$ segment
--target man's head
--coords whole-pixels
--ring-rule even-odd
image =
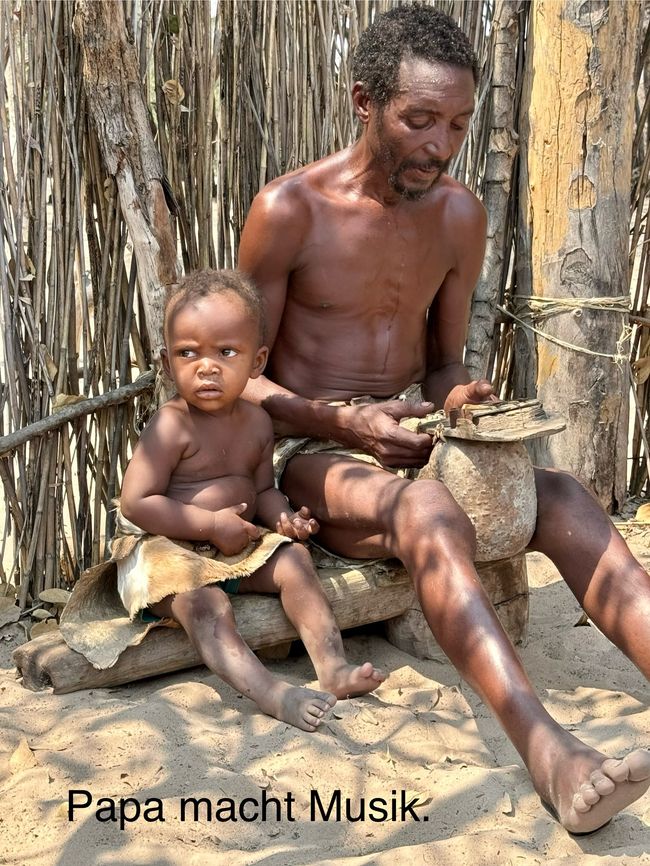
[[[414,5],[398,7],[380,16],[362,35],[353,64],[354,79],[353,100],[358,117],[365,127],[365,135],[377,168],[386,174],[389,186],[406,200],[417,200],[425,196],[448,169],[452,157],[457,154],[465,138],[474,105],[474,93],[478,74],[475,56],[467,39],[450,17],[431,7]]]
[[[189,274],[169,297],[164,314],[164,347],[161,353],[164,369],[174,382],[178,393],[188,404],[206,412],[215,413],[228,408],[238,399],[249,379],[259,376],[264,368],[269,351],[264,345],[264,314],[262,298],[251,281],[238,272],[227,270],[206,270]]]
[[[476,86],[478,82],[479,71],[477,58],[467,37],[450,16],[433,7],[415,4],[398,6],[378,16],[372,24],[362,33],[353,57],[352,70],[353,81],[361,83],[371,100],[378,106],[386,106],[398,93],[400,66],[403,59],[420,59],[433,63],[440,63],[470,70]]]

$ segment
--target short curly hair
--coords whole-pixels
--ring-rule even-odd
[[[167,299],[164,311],[163,333],[166,341],[173,316],[189,304],[201,298],[228,293],[234,294],[241,299],[258,328],[260,345],[264,343],[266,335],[265,314],[264,304],[261,294],[251,279],[239,271],[226,269],[218,270],[205,269],[187,274],[178,285],[174,286]]]
[[[397,93],[398,87],[399,68],[402,60],[409,57],[420,58],[430,62],[444,63],[470,69],[477,85],[479,76],[478,62],[468,38],[450,16],[431,6],[418,4],[397,6],[376,17],[372,24],[362,33],[353,58],[352,70],[353,80],[361,83],[373,102],[380,106],[386,106]]]

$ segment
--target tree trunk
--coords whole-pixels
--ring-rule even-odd
[[[107,171],[116,180],[121,208],[127,223],[137,263],[139,285],[145,313],[147,329],[154,357],[158,359],[162,338],[162,320],[166,288],[178,280],[176,245],[162,183],[163,173],[161,159],[154,142],[139,75],[139,69],[135,50],[127,35],[124,17],[124,5],[118,0],[78,0],[73,28],[82,48],[84,81],[87,100],[95,125],[102,154]]]
[[[512,237],[507,230],[514,160],[518,149],[515,125],[517,67],[517,50],[519,35],[520,0],[501,0],[496,5],[493,23],[493,39],[494,49],[491,91],[490,133],[483,184],[482,199],[487,211],[488,219],[486,250],[481,276],[474,293],[470,323],[466,347],[465,363],[473,379],[487,376],[497,314],[496,304],[501,294],[501,287],[508,275],[504,271],[504,264],[507,260],[506,242]]]
[[[519,325],[517,329],[516,394],[539,397],[546,409],[566,415],[567,432],[534,443],[534,462],[571,470],[595,493],[605,508],[613,509],[625,496],[628,375],[627,363],[614,361],[628,349],[619,343],[627,322],[629,193],[631,180],[631,152],[634,117],[634,70],[640,5],[634,2],[580,2],[576,0],[535,0],[531,17],[522,109],[518,283],[515,312],[527,325],[536,327],[545,337]],[[558,306],[547,304],[557,298]]]

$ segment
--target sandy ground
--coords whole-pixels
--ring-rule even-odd
[[[26,691],[17,679],[9,655],[21,638],[18,626],[8,626],[0,634],[0,863],[72,866],[76,864],[182,866],[262,864],[266,866],[446,864],[599,864],[650,863],[650,794],[620,814],[609,826],[589,838],[571,838],[542,810],[519,758],[484,708],[447,663],[417,660],[395,649],[377,634],[352,637],[345,641],[351,660],[371,659],[392,671],[389,680],[372,696],[339,703],[319,733],[307,734],[259,714],[254,706],[202,668],[129,686],[57,696]],[[552,566],[541,555],[530,555],[531,622],[523,659],[543,700],[555,717],[593,746],[613,755],[650,744],[649,688],[640,674],[594,627],[575,627],[581,611]],[[360,798],[381,798],[398,804],[418,792],[424,803],[403,821],[357,820]],[[298,685],[312,680],[314,675],[306,656],[271,664],[277,674]],[[245,796],[267,801],[266,813],[247,823],[236,812]],[[335,790],[341,790],[342,820],[323,820],[314,790],[326,809]],[[120,826],[119,798],[138,798],[141,816]],[[70,790],[88,791],[93,803],[67,817]],[[630,543],[646,565],[650,564],[650,537],[638,532]],[[206,797],[215,814],[195,814],[189,801],[182,821],[183,799]],[[136,805],[126,802],[122,818],[134,818]],[[87,802],[86,795],[76,794],[75,803]]]

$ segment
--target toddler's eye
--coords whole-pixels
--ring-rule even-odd
[[[191,349],[183,349],[179,350],[178,355],[183,358],[189,358],[193,357],[194,353]]]
[[[222,350],[222,355],[225,357],[233,357],[237,355],[237,351],[231,348],[226,348]]]

